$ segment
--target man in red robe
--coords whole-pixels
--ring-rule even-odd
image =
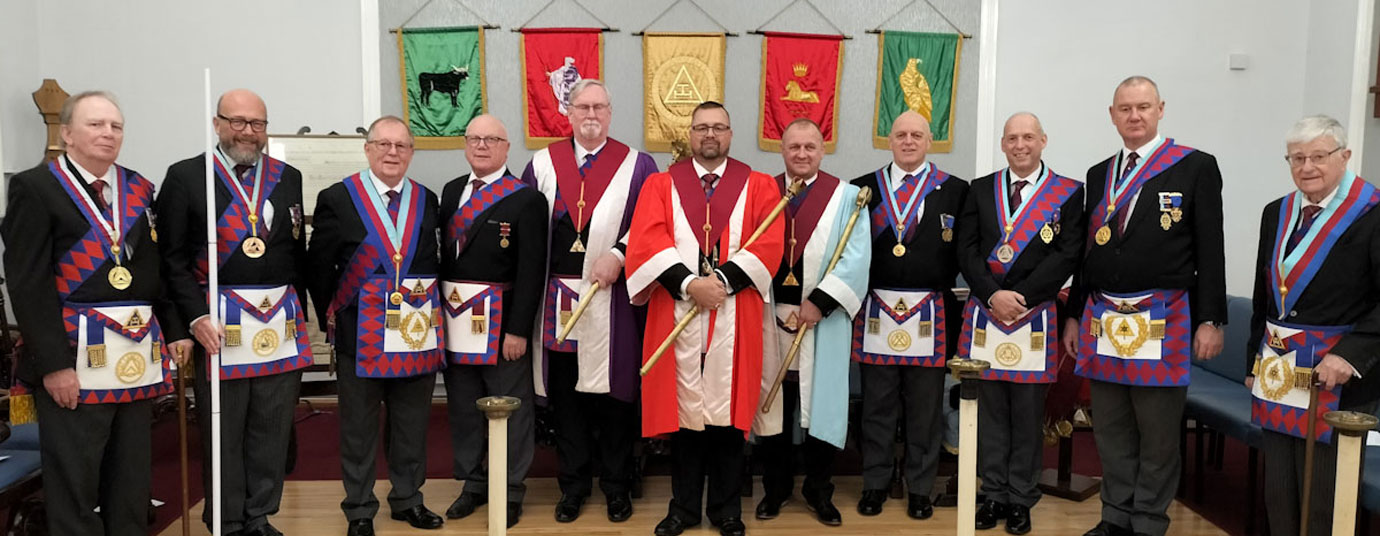
[[[744,462],[743,446],[757,407],[761,380],[762,332],[774,274],[781,261],[784,239],[784,220],[774,219],[757,240],[746,243],[782,198],[773,178],[727,156],[732,136],[729,115],[719,102],[702,102],[692,114],[690,141],[693,158],[646,178],[631,224],[627,257],[628,292],[635,304],[648,303],[648,318],[643,350],[644,362],[671,333],[678,319],[698,306],[700,313],[686,326],[659,362],[643,377],[642,402],[643,436],[670,435],[675,459],[669,513],[654,530],[658,536],[674,536],[699,523],[705,476],[710,478],[706,514],[723,535],[744,535],[738,488]]]

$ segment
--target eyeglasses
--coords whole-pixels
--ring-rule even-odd
[[[384,140],[375,140],[369,142],[385,153],[391,152],[395,149],[400,153],[406,153],[411,152],[414,148],[413,144],[407,143],[401,143]]]
[[[721,135],[730,132],[731,128],[729,125],[719,124],[710,125],[701,124],[691,126],[691,131],[697,135],[704,136],[712,132],[714,135]]]
[[[505,138],[494,136],[480,137],[482,136],[468,136],[465,138],[468,145],[477,147],[483,145],[491,146],[506,142]]]
[[[592,112],[597,114],[605,112],[610,109],[610,105],[606,103],[600,103],[596,104],[582,104],[569,106],[569,108],[582,114],[589,114]]]
[[[1301,155],[1303,154],[1287,155],[1284,158],[1292,168],[1301,168],[1306,162],[1310,162],[1316,166],[1321,165],[1323,161],[1333,154],[1345,148],[1344,146],[1340,146],[1328,152],[1323,154]]]
[[[237,131],[243,131],[247,125],[252,128],[253,132],[257,132],[261,133],[265,131],[268,124],[267,120],[250,120],[239,118],[231,118],[217,113],[217,118],[228,122],[232,130]]]
[[[910,139],[919,142],[924,140],[927,136],[927,134],[920,132],[893,132],[890,136],[900,141]]]

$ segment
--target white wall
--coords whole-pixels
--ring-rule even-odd
[[[1217,156],[1224,180],[1228,293],[1249,296],[1262,205],[1292,189],[1281,141],[1290,125],[1305,113],[1329,112],[1345,122],[1354,28],[1354,1],[1224,0],[1213,2],[1162,0],[1152,9],[1132,13],[1090,0],[1047,0],[1040,2],[1002,2],[998,57],[997,120],[1024,109],[1040,114],[1050,138],[1045,160],[1059,173],[1082,179],[1091,165],[1113,154],[1122,146],[1107,112],[1116,83],[1131,74],[1144,74],[1158,81],[1166,105],[1160,133]],[[1228,54],[1247,54],[1251,65],[1244,71],[1228,70]],[[994,140],[997,163],[1006,162]]]
[[[202,151],[204,139],[202,68],[212,67],[213,95],[235,87],[248,87],[260,93],[268,103],[271,133],[294,133],[301,125],[310,125],[316,133],[335,129],[348,133],[361,123],[359,3],[336,0],[252,0],[212,3],[165,0],[115,1],[89,0],[6,0],[0,10],[0,105],[4,118],[4,172],[28,169],[41,159],[46,132],[29,95],[46,78],[55,78],[69,94],[90,89],[109,89],[120,99],[127,125],[121,162],[160,183],[169,164]]]

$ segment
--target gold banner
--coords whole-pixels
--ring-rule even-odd
[[[643,37],[644,81],[644,149],[651,152],[670,152],[673,139],[688,139],[691,114],[698,104],[711,100],[723,102],[726,40],[724,33],[659,33],[647,32]]]

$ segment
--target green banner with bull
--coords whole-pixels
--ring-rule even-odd
[[[398,33],[398,42],[403,102],[403,116],[416,140],[416,147],[420,149],[448,149],[463,148],[465,129],[472,118],[485,112],[487,106],[484,79],[484,50],[483,27],[463,27],[402,29]]]

